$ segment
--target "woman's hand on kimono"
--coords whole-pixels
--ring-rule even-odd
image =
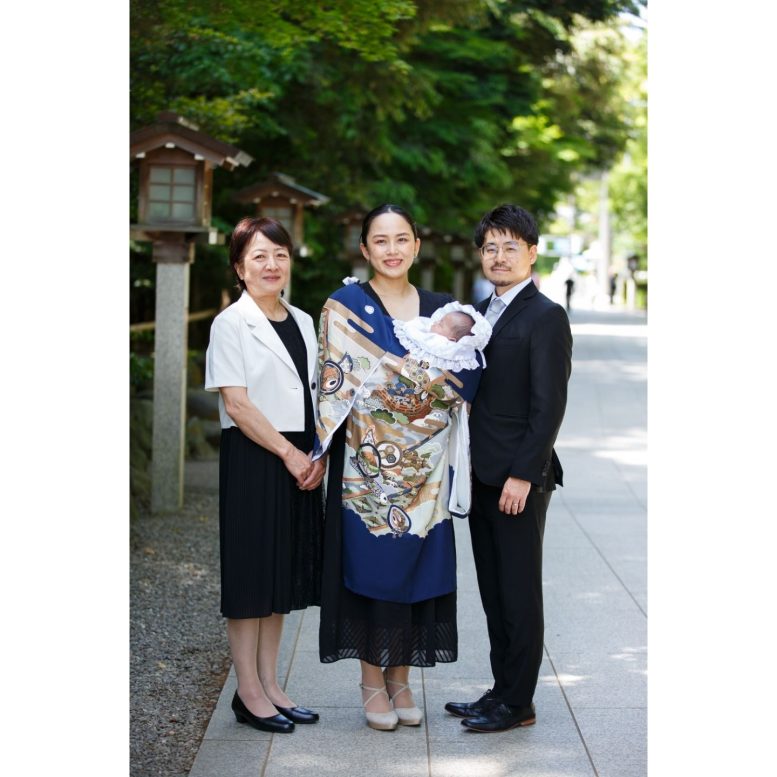
[[[296,480],[298,485],[305,481],[313,465],[308,456],[290,443],[287,449],[281,456],[283,462],[289,472]]]
[[[301,490],[313,490],[319,486],[323,478],[326,467],[326,457],[322,457],[312,463],[310,471],[304,480],[300,484],[298,481],[298,485]]]

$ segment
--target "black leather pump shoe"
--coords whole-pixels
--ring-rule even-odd
[[[258,730],[274,733],[290,733],[294,731],[294,723],[281,714],[269,717],[259,717],[250,712],[238,695],[237,690],[233,697],[231,706],[236,718],[239,723],[246,723]]]
[[[306,708],[298,706],[286,708],[275,704],[276,709],[286,718],[296,723],[303,724],[311,724],[319,721],[319,714]]]

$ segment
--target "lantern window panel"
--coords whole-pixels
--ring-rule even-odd
[[[293,229],[293,219],[291,206],[263,206],[261,210],[262,216],[275,219],[281,223],[287,231],[291,234]]]
[[[155,166],[151,166],[149,172],[149,179],[150,183],[165,183],[169,184],[172,180],[172,168],[168,167]]]
[[[148,207],[148,221],[155,221],[169,219],[171,215],[171,206],[169,202],[149,202]]]
[[[195,200],[195,189],[193,185],[190,186],[176,185],[173,188],[173,200],[176,202],[182,202],[193,203]]]
[[[187,184],[194,187],[195,181],[195,169],[192,167],[178,167],[173,169],[173,179],[175,184]]]
[[[175,220],[189,220],[193,218],[194,214],[194,207],[193,203],[184,203],[174,202],[172,205],[172,215]]]
[[[176,167],[156,165],[151,165],[149,171],[149,188],[148,221],[162,221],[166,220],[183,221],[195,221],[196,189],[196,170],[191,167]]]

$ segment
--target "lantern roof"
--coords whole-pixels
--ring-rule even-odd
[[[235,193],[234,198],[239,202],[246,203],[257,202],[266,197],[285,197],[291,200],[301,201],[305,205],[319,206],[329,202],[329,197],[299,184],[289,175],[279,172],[273,172],[265,180],[242,189]]]
[[[252,157],[236,147],[214,138],[200,131],[197,125],[176,113],[169,111],[164,111],[158,114],[156,123],[134,131],[130,136],[130,158],[142,158],[146,152],[164,147],[169,148],[178,147],[198,158],[207,160],[228,170],[241,166],[247,166],[253,161]]]

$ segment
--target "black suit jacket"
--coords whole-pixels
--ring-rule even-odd
[[[568,317],[563,307],[551,301],[531,281],[506,308],[496,323],[491,339],[485,350],[486,364],[471,410],[470,431],[473,472],[481,482],[501,488],[509,476],[529,480],[537,489],[548,491],[563,483],[563,470],[553,447],[565,412],[568,380],[571,372],[572,337]],[[477,305],[479,311],[485,315],[490,297]]]

